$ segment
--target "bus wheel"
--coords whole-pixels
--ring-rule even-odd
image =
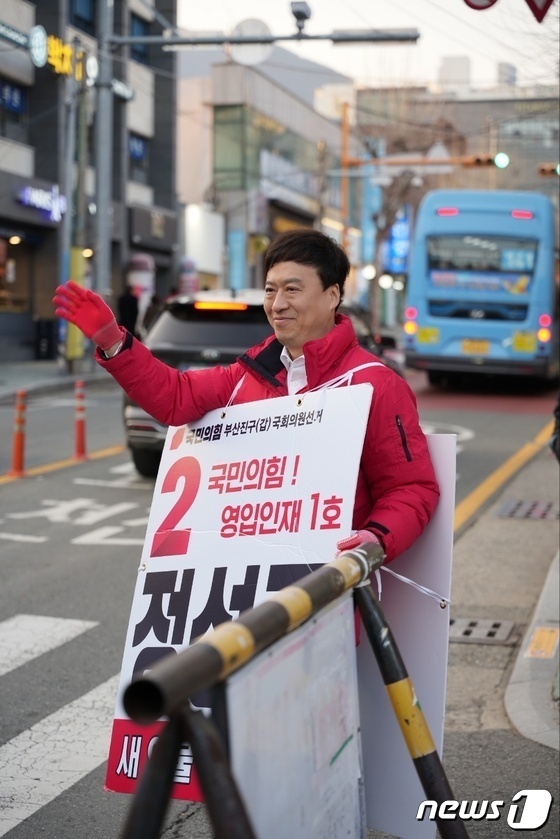
[[[443,379],[443,374],[441,371],[433,370],[428,370],[427,375],[429,383],[436,386],[441,384]]]

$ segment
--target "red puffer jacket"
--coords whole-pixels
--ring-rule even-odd
[[[430,519],[437,504],[439,493],[424,434],[420,428],[414,395],[405,381],[383,363],[353,372],[351,384],[370,382],[374,388],[359,472],[352,525],[356,529],[366,528],[377,534],[385,546],[388,562],[407,549],[421,533]],[[132,399],[158,421],[173,426],[197,420],[210,410],[226,406],[234,393],[232,405],[287,395],[286,371],[280,359],[282,347],[274,336],[248,351],[230,366],[180,372],[155,359],[147,348],[128,335],[123,350],[112,359],[103,359],[97,351],[96,360],[106,368]],[[326,384],[361,366],[376,361],[371,354],[359,346],[350,319],[337,314],[335,328],[324,338],[311,341],[303,346],[309,390]]]

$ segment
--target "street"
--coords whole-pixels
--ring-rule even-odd
[[[96,839],[118,837],[131,799],[103,791],[105,755],[112,718],[116,677],[119,672],[132,595],[154,483],[136,475],[123,444],[120,391],[110,383],[86,393],[87,460],[48,471],[48,464],[73,455],[73,399],[70,391],[61,396],[45,395],[31,398],[27,413],[26,468],[34,471],[33,477],[0,481],[0,673],[2,700],[0,760],[1,796],[13,801],[5,820],[0,806],[0,835],[16,839]],[[558,752],[521,737],[513,728],[503,708],[503,692],[557,541],[558,521],[512,521],[499,528],[496,513],[487,511],[483,539],[476,528],[467,528],[457,541],[454,556],[452,615],[465,618],[511,620],[515,630],[506,644],[451,643],[449,667],[444,765],[457,799],[505,800],[521,789],[547,788],[558,802]],[[408,379],[417,395],[424,430],[458,434],[457,505],[504,462],[539,433],[551,419],[555,390],[470,387],[466,390],[436,390],[418,373]],[[203,808],[171,804],[166,836],[205,837]],[[547,450],[537,455],[542,499],[558,503],[558,466]],[[0,476],[10,470],[13,405],[0,404]],[[469,836],[493,838],[511,833],[503,818],[500,822],[477,821],[468,826]],[[558,806],[539,835],[546,839],[558,834]],[[521,479],[513,478],[510,497],[526,497]],[[68,756],[65,773],[50,770],[62,752]],[[535,543],[540,549],[528,557],[519,547]],[[29,785],[29,766],[36,767],[37,781]],[[506,553],[507,564],[493,561]]]

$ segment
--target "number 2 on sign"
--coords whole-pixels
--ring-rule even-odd
[[[150,556],[155,557],[184,555],[187,551],[191,533],[191,529],[175,529],[178,524],[193,504],[200,486],[201,472],[199,463],[194,457],[183,457],[173,463],[164,478],[161,488],[162,493],[175,492],[180,479],[184,479],[183,486],[179,497],[155,533],[153,538]]]

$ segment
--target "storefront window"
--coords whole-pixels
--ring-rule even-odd
[[[214,110],[214,180],[218,190],[235,189],[242,190],[256,188],[262,176],[262,151],[268,153],[268,157],[277,156],[280,163],[291,164],[290,171],[297,181],[283,185],[310,195],[316,195],[316,177],[318,173],[318,159],[317,144],[304,139],[274,119],[242,105],[217,106]],[[276,170],[284,171],[280,164]]]
[[[17,313],[29,311],[29,260],[27,250],[21,247],[18,235],[8,238],[0,238],[0,312]]]

